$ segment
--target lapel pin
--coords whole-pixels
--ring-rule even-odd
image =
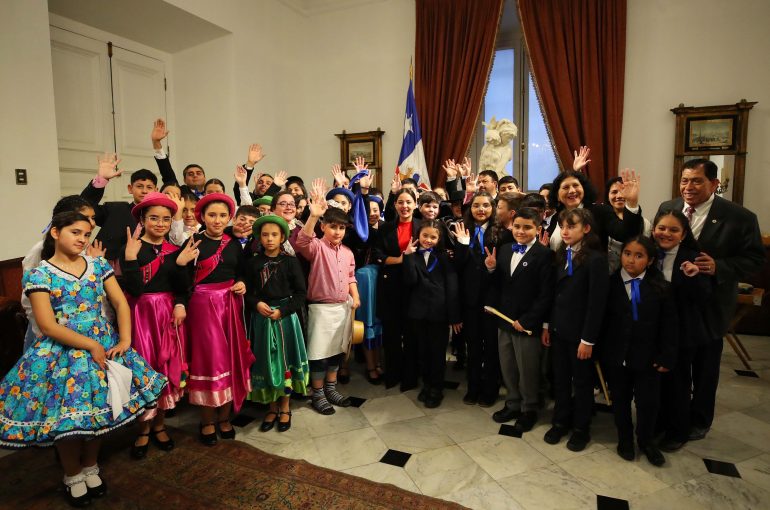
[[[528,265],[528,262],[524,261],[523,263],[522,261],[522,266],[525,267]]]
[[[715,223],[713,224],[717,223],[717,220],[716,219],[712,219],[712,223]]]

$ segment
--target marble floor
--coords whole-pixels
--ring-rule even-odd
[[[664,509],[770,509],[770,337],[741,336],[752,358],[753,373],[746,372],[729,345],[725,344],[714,426],[706,439],[689,443],[679,452],[666,455],[667,463],[661,468],[652,467],[643,457],[629,463],[615,453],[616,435],[611,414],[598,407],[592,430],[592,441],[584,452],[574,453],[565,448],[565,440],[555,447],[542,441],[551,415],[546,410],[534,430],[519,437],[510,436],[507,427],[495,423],[490,416],[503,402],[487,409],[463,404],[464,375],[448,366],[447,379],[459,383],[446,390],[444,402],[438,409],[426,409],[417,400],[417,390],[402,393],[366,382],[361,365],[353,364],[352,381],[341,390],[354,398],[354,407],[338,408],[334,416],[322,416],[312,410],[306,402],[292,401],[293,425],[290,431],[261,433],[258,428],[265,410],[249,405],[235,419],[239,440],[268,452],[291,458],[303,459],[314,464],[480,509]],[[195,431],[198,418],[195,410],[187,406],[168,421],[171,425]]]

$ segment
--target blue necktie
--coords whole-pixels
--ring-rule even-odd
[[[512,249],[513,253],[525,254],[527,247],[527,245],[524,245],[516,243],[512,245]]]
[[[572,255],[572,251],[571,247],[567,247],[566,249],[567,259],[567,272],[569,276],[573,276],[573,266]]]
[[[434,258],[429,265],[426,260],[427,271],[431,273],[437,264],[438,260],[434,256]],[[424,253],[429,253],[428,261],[429,259],[430,261],[430,255],[433,251],[433,248],[423,249],[421,248],[417,250],[418,255],[419,254],[424,258]]]
[[[484,250],[483,238],[484,232],[481,226],[476,226],[474,230],[473,239],[471,240],[470,247],[478,246],[481,254],[483,256],[485,255]]]
[[[623,283],[627,284],[631,284],[631,294],[632,316],[634,321],[638,321],[638,305],[641,301],[640,288],[640,278],[634,278]]]

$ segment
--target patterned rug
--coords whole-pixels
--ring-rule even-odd
[[[134,438],[131,430],[115,433],[103,444],[100,465],[109,490],[108,495],[91,503],[90,508],[129,509],[252,509],[461,509],[460,505],[416,494],[390,485],[382,484],[312,465],[306,462],[278,457],[237,441],[221,441],[213,449],[200,445],[195,437],[175,428],[171,431],[177,447],[167,454],[151,447],[149,458],[137,462],[129,458],[128,450]],[[55,458],[53,448],[45,449],[28,449],[0,458],[0,508],[33,510],[69,508],[60,489],[62,472]]]

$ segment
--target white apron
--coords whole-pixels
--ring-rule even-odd
[[[309,304],[308,309],[308,360],[314,360],[325,359],[341,353],[347,352],[352,339],[352,303],[350,299],[346,303],[318,304]]]

